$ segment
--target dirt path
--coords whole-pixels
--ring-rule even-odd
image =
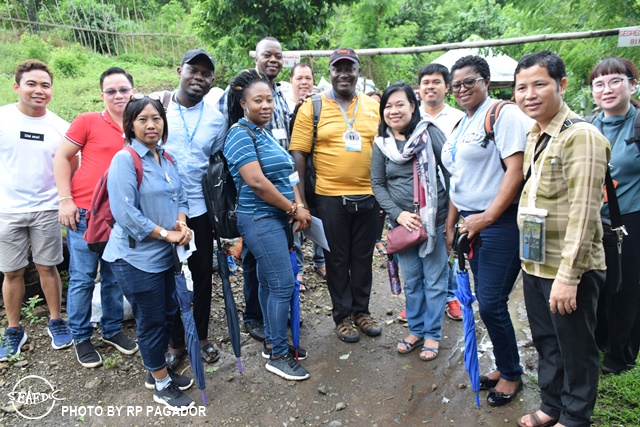
[[[223,343],[228,341],[221,295],[214,296],[210,338],[221,346],[222,356],[218,363],[206,366],[208,406],[201,408],[201,415],[178,416],[163,414],[143,385],[144,372],[139,355],[121,356],[110,348],[98,347],[102,355],[115,365],[109,368],[84,369],[77,363],[73,350],[53,351],[42,322],[26,325],[30,345],[18,364],[0,363],[0,427],[17,425],[100,426],[212,425],[217,426],[423,426],[516,426],[515,419],[538,404],[537,387],[531,376],[525,376],[525,388],[518,401],[501,408],[492,408],[486,404],[486,392],[480,392],[481,407],[477,409],[463,362],[462,351],[462,324],[445,318],[439,358],[431,362],[420,361],[417,351],[401,357],[395,350],[395,342],[407,334],[407,327],[394,319],[404,305],[404,296],[391,296],[383,263],[376,258],[374,269],[374,290],[371,301],[371,313],[384,325],[382,337],[363,337],[358,344],[344,344],[336,338],[330,314],[330,300],[324,284],[316,282],[313,273],[306,274],[309,290],[303,294],[301,343],[311,354],[302,364],[312,373],[310,379],[302,382],[284,381],[264,369],[260,343],[243,334],[242,360],[244,372],[239,374],[231,347]],[[39,420],[30,421],[13,412],[8,395],[19,380],[28,375],[37,375],[51,382],[58,398],[49,414]],[[528,338],[520,283],[512,296],[512,315],[517,326],[523,366],[529,375],[534,369],[535,353]],[[486,332],[480,322],[478,332],[481,372],[488,372],[493,366]],[[34,415],[43,415],[50,406],[51,401],[21,409]],[[242,305],[241,280],[240,276],[233,285],[239,309]],[[199,390],[194,387],[188,393],[198,404],[202,404]],[[135,336],[133,322],[127,322],[128,334]],[[179,368],[190,374],[189,364],[186,360]]]

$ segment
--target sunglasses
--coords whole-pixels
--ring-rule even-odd
[[[138,101],[147,98],[151,99],[153,101],[160,101],[160,99],[161,99],[159,95],[153,94],[147,95],[139,93],[138,93],[131,95],[130,100],[131,101]]]
[[[110,88],[103,91],[104,94],[108,96],[113,96],[117,93],[119,93],[126,96],[127,95],[132,91],[132,88],[126,87],[120,87],[122,88],[114,89]]]

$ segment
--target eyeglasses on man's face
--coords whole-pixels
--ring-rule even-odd
[[[484,78],[482,77],[479,77],[475,78],[470,78],[466,79],[461,82],[452,82],[451,84],[451,88],[453,92],[459,92],[461,89],[463,85],[465,89],[471,89],[475,86],[478,81],[484,80]]]
[[[132,90],[132,88],[128,87],[122,87],[117,89],[109,88],[104,90],[103,93],[108,96],[113,96],[117,93],[119,93],[125,96],[129,94]]]
[[[599,93],[604,91],[606,86],[613,90],[620,88],[624,82],[628,80],[632,80],[634,78],[630,77],[622,78],[617,77],[613,78],[607,82],[599,81],[592,84],[592,91],[595,93]]]

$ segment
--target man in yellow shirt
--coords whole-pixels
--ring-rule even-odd
[[[304,198],[304,179],[306,171],[306,158],[312,151],[316,175],[315,202],[316,214],[322,220],[330,250],[325,252],[327,272],[327,282],[333,305],[333,318],[337,326],[337,337],[346,342],[358,342],[360,337],[357,327],[366,335],[375,336],[381,334],[381,328],[369,313],[369,304],[372,282],[372,257],[375,240],[375,224],[377,213],[370,181],[370,169],[372,149],[379,122],[379,104],[374,100],[356,91],[357,80],[360,74],[360,61],[354,50],[349,48],[335,49],[330,58],[329,69],[332,88],[321,93],[322,107],[317,129],[317,138],[313,147],[313,112],[311,100],[307,100],[298,111],[291,139],[290,150],[295,160],[300,179],[299,189]]]

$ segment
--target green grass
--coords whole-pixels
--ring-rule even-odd
[[[601,376],[599,383],[597,401],[594,416],[596,420],[595,426],[600,427],[625,427],[640,426],[640,357],[635,368],[629,371],[619,375],[607,375]]]
[[[89,111],[100,111],[105,107],[100,96],[99,79],[100,74],[109,67],[117,66],[123,68],[133,76],[138,92],[147,93],[160,90],[173,90],[178,84],[178,79],[176,67],[168,64],[180,62],[180,58],[163,61],[163,66],[155,66],[135,61],[136,57],[130,55],[124,58],[110,58],[88,52],[80,53],[86,57],[86,62],[78,66],[73,77],[64,75],[60,70],[55,68],[55,58],[78,53],[78,47],[58,48],[52,51],[50,65],[54,72],[53,93],[53,98],[48,108],[67,121],[71,122],[78,114]],[[13,86],[15,68],[24,60],[31,58],[24,56],[25,49],[21,48],[21,44],[0,41],[0,55],[3,59],[0,63],[0,105],[4,105],[17,102],[17,96],[14,91]]]

